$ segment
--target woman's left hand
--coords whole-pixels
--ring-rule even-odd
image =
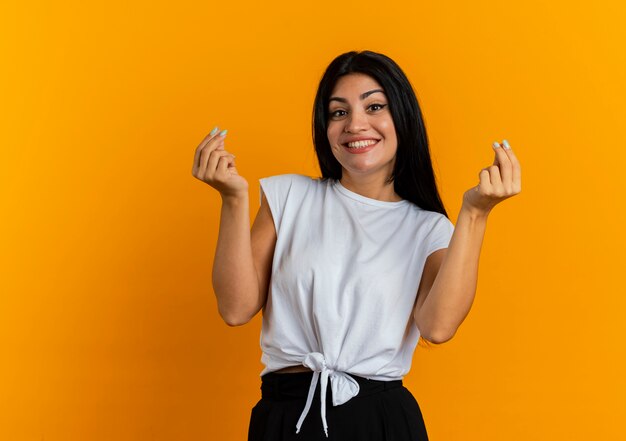
[[[519,162],[506,140],[504,140],[502,145],[496,142],[492,145],[495,151],[495,159],[492,165],[482,169],[479,173],[480,182],[477,186],[473,187],[464,193],[462,209],[466,209],[475,214],[487,216],[495,205],[508,198],[520,193],[521,189],[521,167]]]

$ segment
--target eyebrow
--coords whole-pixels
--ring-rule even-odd
[[[366,98],[370,95],[374,93],[379,92],[383,93],[385,92],[381,89],[375,89],[366,92],[360,95],[360,99],[362,100]],[[333,101],[337,101],[345,103],[347,103],[347,99],[340,97],[330,97],[329,102]]]

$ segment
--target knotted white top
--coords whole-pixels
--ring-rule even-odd
[[[318,381],[321,375],[320,393],[321,401],[321,416],[326,436],[328,437],[328,427],[326,419],[326,395],[328,379],[330,376],[332,395],[332,401],[334,406],[340,405],[346,402],[353,397],[358,395],[360,388],[358,382],[347,374],[329,368],[323,355],[317,352],[308,353],[302,364],[314,371],[306,402],[305,407],[296,425],[296,433],[299,433],[302,424],[310,409],[314,394]]]
[[[260,342],[263,353],[261,360],[265,366],[260,375],[295,365],[305,365],[314,371],[306,404],[296,428],[298,433],[310,409],[316,385],[320,381],[322,421],[327,434],[325,399],[329,377],[335,406],[343,404],[358,394],[359,385],[350,374],[381,381],[400,380],[408,373],[420,333],[413,319],[412,314],[425,261],[429,254],[438,249],[447,247],[455,226],[442,214],[425,210],[408,201],[389,202],[368,198],[346,189],[339,181],[316,179],[294,173],[260,179],[261,189],[267,197],[277,234],[268,296],[264,310]]]

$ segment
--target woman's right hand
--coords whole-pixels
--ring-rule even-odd
[[[239,196],[248,194],[248,183],[245,178],[239,175],[236,169],[235,162],[235,156],[224,149],[225,131],[207,135],[204,140],[200,143],[196,149],[192,171],[193,176],[214,188],[224,197]]]

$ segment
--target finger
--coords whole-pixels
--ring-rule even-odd
[[[493,143],[496,158],[494,161],[493,166],[497,166],[499,170],[499,176],[503,185],[505,190],[510,191],[512,188],[512,165],[509,158],[504,149],[501,145],[496,142]],[[492,183],[494,182],[492,179]]]
[[[225,150],[215,150],[210,153],[207,163],[205,173],[210,179],[214,176],[217,169],[217,165],[221,157],[224,156],[233,155]]]
[[[208,142],[204,148],[204,150],[208,150],[211,151],[215,150],[222,146],[223,146],[226,135],[227,134],[227,130],[223,130],[216,135],[211,139]]]
[[[489,176],[492,188],[492,190],[497,194],[503,194],[505,190],[504,191],[504,186],[502,180],[499,167],[494,165],[488,167]]]
[[[199,167],[200,161],[199,162],[200,156],[200,155],[203,149],[211,139],[214,139],[219,133],[219,128],[216,126],[201,142],[197,147],[195,151],[194,160],[194,168]]]
[[[514,187],[514,189],[521,190],[521,166],[519,161],[515,154],[511,148],[507,141],[506,143],[509,147],[509,149],[504,149],[505,152],[511,163],[512,175],[511,179]]]
[[[223,156],[219,158],[219,162],[217,167],[216,174],[219,172],[220,175],[225,176],[228,172],[228,168],[235,165],[234,164],[234,157],[235,156],[232,155],[228,156]]]
[[[206,166],[209,156],[206,156],[204,160],[203,157],[202,155],[210,155],[212,151],[217,150],[224,151],[223,144],[224,146],[224,135],[220,133],[210,140],[208,144],[207,143],[201,152],[200,166],[198,167]]]
[[[497,142],[494,142],[492,145],[495,155],[494,161],[492,165],[498,165],[498,156],[497,152],[501,149],[501,145]]]
[[[203,147],[212,139],[219,135],[219,127],[217,126],[212,129],[212,130],[204,139],[201,143],[199,147]]]
[[[200,169],[203,164],[200,158],[203,152],[208,151],[208,153],[216,149],[222,145],[224,141],[224,137],[226,136],[227,130],[224,130],[207,138],[198,146],[196,154],[198,158],[198,168]]]
[[[216,150],[224,150],[224,138],[226,137],[228,130],[224,130],[220,132],[219,135],[221,138],[221,142],[217,142],[219,143],[216,145]]]
[[[490,179],[490,174],[487,168],[483,168],[479,173],[479,178],[480,184],[479,182],[478,189],[482,189],[483,192],[490,192],[492,191],[492,187]]]

